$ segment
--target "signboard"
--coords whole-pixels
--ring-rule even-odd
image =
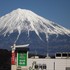
[[[11,65],[15,64],[15,52],[12,52],[11,64],[13,64]]]
[[[18,53],[18,66],[27,66],[27,53]]]
[[[33,61],[32,66],[29,67],[29,70],[47,70],[47,65],[43,63],[38,63],[35,61]]]

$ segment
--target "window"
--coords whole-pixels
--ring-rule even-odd
[[[69,58],[70,57],[70,53],[68,53]]]
[[[63,52],[62,57],[67,57],[67,55],[68,54],[64,53]]]
[[[61,53],[57,53],[56,56],[57,57],[61,57]]]

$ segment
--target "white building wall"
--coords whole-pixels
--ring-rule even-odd
[[[32,67],[32,63],[35,62],[38,64],[46,64],[47,65],[47,69],[45,70],[66,70],[66,67],[70,67],[70,59],[30,59],[32,58],[28,59],[28,67]]]

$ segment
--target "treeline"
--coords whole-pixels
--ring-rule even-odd
[[[11,51],[9,51],[5,49],[0,49],[0,70],[11,70]]]

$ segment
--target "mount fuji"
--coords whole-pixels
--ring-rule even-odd
[[[48,20],[36,14],[29,10],[23,9],[19,9],[21,8],[17,9],[13,11],[12,12],[5,15],[0,18],[0,48],[6,49],[10,50],[12,45],[15,43],[17,45],[29,44],[29,52],[35,54],[47,55],[46,54],[46,53],[50,53],[63,52],[69,52],[70,50],[70,30],[67,29],[62,26],[58,25],[58,24]]]

